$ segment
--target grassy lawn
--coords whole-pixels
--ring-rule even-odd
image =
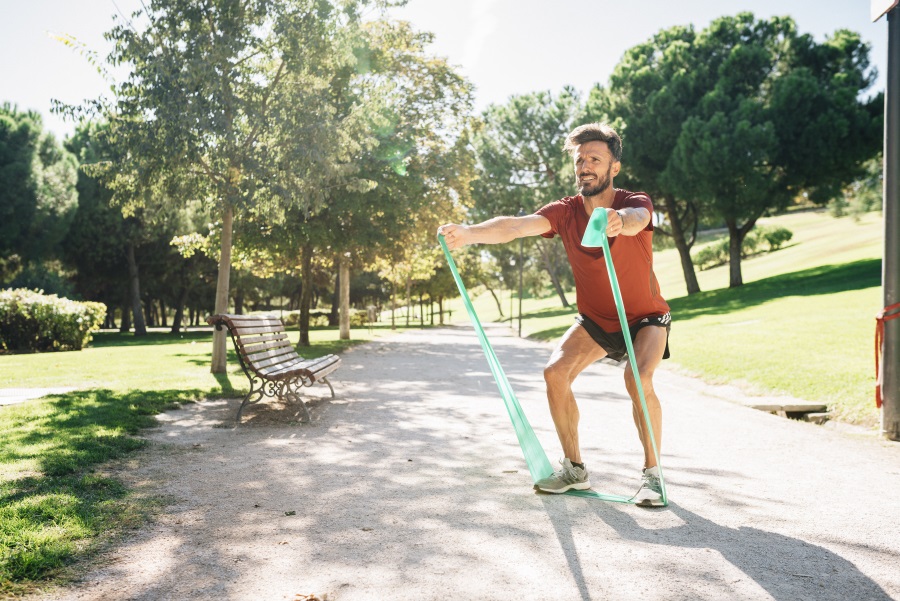
[[[879,417],[874,404],[874,364],[873,359],[874,315],[881,307],[881,261],[883,230],[880,214],[867,214],[857,222],[848,217],[836,219],[823,212],[802,212],[769,219],[765,223],[781,225],[793,231],[794,237],[782,250],[745,259],[742,263],[743,287],[728,289],[728,265],[697,273],[702,293],[687,297],[678,255],[674,249],[656,253],[655,271],[673,314],[670,363],[711,382],[739,384],[756,393],[785,393],[804,399],[827,403],[837,419],[874,427]],[[575,292],[569,292],[570,309],[563,309],[556,295],[523,300],[523,335],[542,340],[555,340],[571,325],[575,310]],[[473,301],[482,321],[499,320],[496,304],[489,294],[481,294]],[[452,305],[454,321],[460,323],[469,320],[460,303]],[[509,316],[509,292],[504,292],[502,305],[505,318]]]
[[[0,598],[24,594],[66,575],[65,566],[89,554],[126,529],[140,524],[157,501],[133,498],[120,482],[99,473],[100,465],[142,447],[144,442],[134,436],[140,429],[154,425],[155,413],[203,398],[243,395],[249,386],[231,350],[228,374],[210,375],[211,331],[193,331],[181,334],[153,333],[141,339],[129,334],[99,333],[84,351],[0,356],[0,388],[72,387],[72,392],[0,408],[0,541]],[[339,341],[337,328],[313,330],[310,334],[312,345],[303,355],[314,358],[389,332],[389,325],[371,329],[353,329],[351,341]],[[300,333],[295,330],[288,334],[295,343]]]

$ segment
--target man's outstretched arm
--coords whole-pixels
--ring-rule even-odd
[[[446,224],[438,227],[438,234],[444,235],[448,248],[452,250],[471,244],[495,244],[508,242],[523,237],[539,235],[549,231],[551,227],[549,220],[540,215],[528,215],[521,217],[496,217],[481,223],[469,226],[454,224]]]

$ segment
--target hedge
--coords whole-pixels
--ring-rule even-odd
[[[80,350],[91,340],[91,335],[100,328],[104,321],[107,309],[103,303],[75,301],[26,289],[0,290],[0,349],[8,351],[47,351]]]

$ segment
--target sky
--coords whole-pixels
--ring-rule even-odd
[[[627,49],[646,40],[663,28],[690,24],[701,30],[717,17],[750,11],[758,18],[789,15],[795,19],[799,32],[812,34],[819,42],[839,28],[857,31],[871,46],[870,60],[879,73],[871,94],[884,89],[887,58],[887,19],[871,23],[870,0],[647,0],[628,2],[621,0],[410,0],[406,7],[391,10],[394,17],[410,21],[417,29],[434,33],[432,53],[449,59],[476,87],[476,110],[505,101],[512,95],[544,90],[558,91],[568,84],[585,93],[597,83],[606,84],[612,71]],[[108,93],[109,85],[83,55],[60,42],[52,36],[68,35],[104,58],[111,48],[102,35],[114,26],[114,14],[120,20],[142,6],[139,0],[0,0],[0,103],[7,102],[42,114],[45,126],[61,138],[72,133],[75,126],[50,113],[52,98],[73,104]]]

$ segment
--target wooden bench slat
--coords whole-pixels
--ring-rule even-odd
[[[233,327],[232,331],[241,336],[251,335],[252,334],[275,333],[283,332],[285,331],[283,326],[275,325],[265,325],[247,324],[249,325]]]
[[[335,356],[325,356],[327,357],[309,360],[300,359],[299,361],[270,365],[260,370],[268,377],[292,375],[302,375],[310,378],[314,378],[324,370],[333,371],[333,369],[327,369],[334,365],[334,370],[340,362],[340,358]]]
[[[239,341],[242,346],[246,346],[259,343],[277,340],[287,340],[288,336],[286,332],[282,331],[283,332],[265,333],[254,335],[243,335]]]
[[[285,348],[294,349],[294,345],[286,338],[274,341],[246,343],[243,346],[243,353],[246,357],[251,358],[256,354],[265,351]]]
[[[260,321],[281,322],[280,318],[273,315],[252,315],[230,314],[223,314],[222,317],[227,318],[234,322],[241,321]]]
[[[291,348],[285,352],[267,351],[266,353],[262,353],[258,358],[254,358],[251,363],[257,370],[279,364],[295,364],[305,360],[298,356]]]

